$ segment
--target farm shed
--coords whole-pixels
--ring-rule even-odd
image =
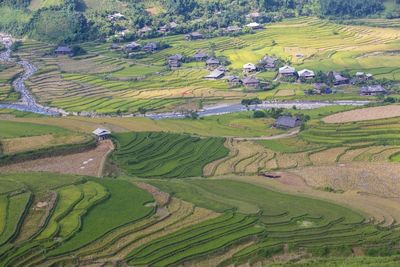
[[[296,72],[295,68],[294,68],[290,66],[286,65],[280,68],[279,69],[279,74],[282,76],[293,76],[297,73]]]
[[[274,126],[274,127],[279,128],[286,129],[290,128],[294,128],[300,125],[301,124],[301,120],[300,119],[296,117],[285,116],[281,116],[275,121]]]
[[[116,13],[114,13],[107,16],[107,19],[110,21],[114,21],[121,20],[125,19],[125,16],[122,14],[118,12]]]
[[[242,80],[243,85],[248,88],[256,88],[258,87],[260,83],[259,80],[254,77],[247,77]]]
[[[54,50],[56,51],[54,51],[56,55],[65,55],[72,56],[73,54],[73,49],[68,46],[59,46]]]
[[[206,76],[204,78],[207,80],[214,80],[221,79],[225,74],[225,72],[224,71],[219,69],[215,69]]]
[[[257,70],[257,68],[254,64],[250,63],[246,63],[248,64],[243,65],[243,70],[245,73],[249,73],[253,72]]]
[[[315,75],[314,71],[306,69],[304,69],[300,71],[299,70],[298,74],[300,78],[309,79],[311,79],[315,77]]]
[[[109,130],[102,128],[97,128],[97,129],[92,132],[92,133],[96,138],[99,141],[107,139],[110,137],[111,133]]]
[[[372,85],[370,86],[365,86],[360,89],[360,95],[369,96],[381,95],[386,94],[388,93],[386,89],[383,86],[379,85]]]

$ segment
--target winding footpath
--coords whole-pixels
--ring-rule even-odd
[[[43,106],[38,104],[25,85],[24,82],[30,78],[37,70],[31,63],[25,60],[22,60],[15,63],[19,65],[24,69],[24,72],[17,78],[13,81],[12,86],[16,92],[20,93],[21,97],[19,102],[15,103],[0,103],[0,108],[12,109],[46,115],[53,116],[58,116],[64,114],[65,112],[61,110],[53,108]],[[11,47],[13,42],[11,36],[0,34],[0,41],[5,47],[5,51],[0,54],[0,61],[7,62],[14,62],[16,59],[12,58]]]

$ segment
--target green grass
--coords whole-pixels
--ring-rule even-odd
[[[178,197],[191,202],[199,206],[222,212],[232,208],[240,213],[255,213],[259,219],[259,223],[265,227],[265,234],[254,244],[236,253],[226,264],[246,262],[249,258],[254,259],[268,257],[272,251],[282,252],[284,244],[288,244],[291,249],[295,251],[300,248],[305,249],[311,252],[317,249],[326,247],[329,255],[336,253],[335,247],[342,246],[361,246],[365,244],[384,242],[388,240],[396,240],[399,236],[398,232],[389,228],[381,228],[365,222],[363,216],[347,208],[328,202],[310,198],[279,193],[266,188],[243,182],[223,179],[214,180],[196,179],[189,180],[172,180],[168,181],[158,180],[151,180],[150,183],[165,191],[172,193]],[[164,250],[157,251],[157,244],[152,244],[141,249],[136,250],[137,256],[132,255],[132,263],[143,264],[147,261],[140,257],[148,251],[150,259],[148,263],[153,259],[157,262]],[[181,234],[177,239],[184,240],[185,235]],[[165,256],[165,263],[173,263],[168,261],[169,256]],[[170,236],[172,244],[175,237]],[[165,240],[157,242],[168,242]]]
[[[8,201],[7,206],[6,219],[3,223],[3,230],[0,236],[0,246],[4,245],[10,239],[16,234],[21,221],[31,198],[31,192],[27,192],[23,193],[13,196],[9,196],[7,200]]]
[[[137,248],[128,255],[129,263],[135,265],[168,266],[197,256],[197,257],[224,247],[242,238],[261,233],[264,229],[260,227],[257,228],[253,226],[256,221],[256,217],[248,217],[238,214],[226,214],[216,218],[178,231]]]
[[[12,138],[32,136],[37,136],[49,134],[65,134],[69,132],[68,130],[59,127],[53,126],[43,125],[31,123],[27,123],[11,121],[0,120],[0,138]]]
[[[152,200],[152,197],[146,192],[125,181],[109,180],[97,180],[96,182],[108,189],[110,195],[109,199],[95,206],[83,217],[81,230],[74,235],[60,246],[50,253],[49,255],[55,255],[62,254],[76,250],[99,238],[110,231],[133,221],[137,221],[149,215],[153,210],[153,208],[144,205]]]
[[[183,134],[153,133],[144,132],[142,133],[125,133],[115,134],[115,139],[117,143],[117,148],[112,157],[115,162],[128,174],[139,177],[158,177],[169,178],[199,176],[203,176],[203,168],[206,164],[223,157],[228,154],[228,149],[223,146],[224,138],[201,138]]]
[[[322,144],[330,146],[331,145],[338,145],[368,142],[380,145],[391,144],[399,144],[398,136],[400,132],[400,126],[397,119],[387,119],[385,120],[359,122],[340,124],[327,124],[315,121],[309,122],[305,131],[300,132],[300,137],[308,142]]]

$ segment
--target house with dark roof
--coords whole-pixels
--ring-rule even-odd
[[[227,79],[226,79],[229,84],[230,87],[235,87],[241,85],[241,81],[240,78],[234,75],[230,75],[232,76],[228,76]]]
[[[154,42],[149,42],[151,43],[147,43],[144,47],[143,45],[143,51],[148,52],[153,52],[157,50],[158,48],[158,44]]]
[[[199,32],[194,32],[187,34],[185,37],[186,40],[195,40],[202,39],[204,38],[203,34],[202,34]]]
[[[247,88],[255,88],[259,87],[260,83],[260,81],[254,77],[250,76],[248,77],[247,77],[242,80],[242,84]]]
[[[124,50],[128,52],[130,52],[134,51],[139,50],[141,46],[140,44],[135,42],[132,42],[130,43],[126,45],[125,44]]]
[[[332,72],[328,74],[328,76],[332,76],[333,78],[333,84],[336,85],[340,85],[347,84],[349,83],[349,79],[346,77],[345,77],[339,73],[337,72]]]
[[[168,59],[168,64],[171,69],[175,69],[180,67],[181,66],[181,62],[183,59],[184,58],[183,55],[179,54],[177,54],[175,55],[169,56]]]
[[[300,125],[301,125],[302,121],[297,117],[285,116],[281,116],[275,121],[274,126],[274,127],[284,129],[294,128]]]
[[[383,95],[388,93],[388,92],[383,86],[379,85],[371,85],[369,86],[364,86],[359,90],[360,95],[366,96],[370,96]]]
[[[173,60],[182,61],[184,57],[182,54],[174,54],[176,55],[172,55],[168,57],[168,60]]]
[[[153,29],[152,28],[148,26],[146,26],[142,27],[140,30],[139,28],[139,33],[144,34],[145,34],[152,31]]]
[[[205,53],[201,52],[196,52],[198,53],[194,54],[193,58],[197,61],[204,61],[208,59],[209,57],[209,55]]]
[[[229,26],[224,30],[229,33],[234,33],[239,32],[243,29],[241,27],[237,26],[233,25],[235,26]]]
[[[206,65],[208,69],[214,69],[220,66],[220,61],[218,59],[214,58],[210,58],[206,61]]]
[[[121,48],[119,44],[115,43],[113,43],[110,45],[110,49],[115,50],[119,50]]]
[[[275,69],[276,65],[277,59],[266,55],[259,61],[259,66],[264,69]]]
[[[54,51],[55,54],[58,55],[62,55],[73,56],[73,52],[72,48],[71,48],[68,46],[58,46]]]
[[[205,75],[204,79],[209,80],[216,80],[220,79],[225,76],[225,71],[221,69],[217,69],[219,68],[216,69],[211,72],[206,76]]]

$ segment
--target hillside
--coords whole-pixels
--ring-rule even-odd
[[[322,0],[292,1],[286,2],[265,0],[261,1],[250,0],[242,1],[216,1],[210,2],[191,0],[141,1],[105,0],[98,1],[86,0],[44,0],[18,1],[5,0],[0,2],[0,8],[3,15],[0,21],[0,30],[9,32],[15,35],[27,35],[35,39],[57,43],[107,38],[116,34],[123,33],[124,39],[134,39],[141,36],[152,37],[164,35],[157,30],[163,27],[168,27],[171,22],[177,23],[177,27],[173,26],[172,33],[185,33],[195,30],[206,30],[212,34],[217,34],[220,29],[232,25],[242,25],[251,21],[256,21],[262,23],[283,20],[281,19],[302,16],[316,16],[337,19],[348,19],[372,16],[395,18],[399,17],[399,4],[394,1],[369,0],[365,1],[360,0],[344,1]],[[120,13],[124,17],[114,18],[109,15]],[[141,31],[147,26],[151,30]]]

